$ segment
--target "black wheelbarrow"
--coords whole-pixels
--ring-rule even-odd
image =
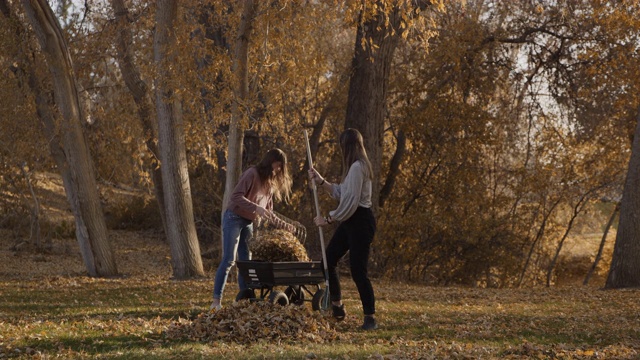
[[[247,299],[252,300],[267,300],[274,304],[285,305],[291,304],[303,305],[305,301],[310,301],[314,310],[320,310],[325,292],[320,286],[325,280],[322,262],[318,261],[304,262],[269,262],[257,260],[236,261],[240,275],[245,281],[247,288],[240,290],[236,297],[236,301]],[[275,290],[276,286],[286,287],[285,291]]]

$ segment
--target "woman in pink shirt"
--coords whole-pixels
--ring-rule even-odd
[[[273,199],[289,201],[292,181],[287,168],[287,156],[282,150],[276,148],[268,151],[260,162],[244,171],[235,187],[223,217],[222,228],[223,233],[222,258],[215,276],[213,294],[213,302],[210,309],[220,310],[222,297],[230,269],[234,265],[236,260],[250,260],[250,253],[247,241],[253,236],[253,221],[258,217],[270,219],[273,215]],[[243,277],[238,275],[238,286],[242,290],[246,288]]]

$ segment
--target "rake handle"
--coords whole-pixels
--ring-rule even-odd
[[[325,273],[325,282],[328,289],[328,272],[326,254],[324,240],[323,230],[321,226],[318,226],[322,252],[324,269]],[[315,178],[312,181],[312,190],[313,192],[316,211],[316,216],[321,216],[321,212],[320,210],[317,189]],[[304,130],[306,145],[307,154],[309,166],[311,168],[313,168],[313,163],[309,141],[307,130]]]

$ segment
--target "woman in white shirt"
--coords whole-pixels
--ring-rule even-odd
[[[347,129],[340,136],[339,140],[342,153],[342,181],[338,184],[333,184],[327,181],[313,168],[309,169],[309,176],[321,187],[330,193],[333,198],[339,201],[338,207],[330,212],[326,217],[319,216],[314,219],[315,225],[324,226],[338,220],[340,223],[326,249],[327,264],[329,281],[329,290],[333,314],[336,319],[343,320],[346,314],[341,296],[341,291],[337,267],[339,260],[349,251],[351,275],[357,287],[363,307],[364,317],[363,329],[368,330],[376,329],[377,325],[374,317],[375,311],[375,298],[373,288],[369,279],[367,270],[370,248],[376,229],[376,223],[371,207],[372,178],[373,176],[372,167],[365,150],[362,136],[357,129]]]

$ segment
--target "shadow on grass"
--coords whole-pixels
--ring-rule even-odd
[[[66,336],[55,338],[51,338],[44,340],[27,340],[20,345],[45,353],[60,353],[61,349],[68,349],[76,353],[82,353],[90,356],[111,354],[116,355],[120,354],[127,358],[131,358],[128,354],[136,353],[141,354],[152,350],[165,349],[170,349],[181,344],[192,344],[199,343],[195,341],[179,340],[170,340],[164,339],[163,335],[155,334],[151,334],[142,336],[132,335],[115,335],[107,336],[98,334],[89,336],[82,334],[75,336]]]
[[[621,329],[612,324],[600,323],[599,328],[592,328],[585,326],[571,316],[561,316],[557,314],[541,315],[519,315],[515,316],[495,315],[487,315],[487,313],[451,314],[443,313],[433,316],[426,313],[409,321],[407,316],[401,313],[390,313],[385,315],[385,319],[380,322],[380,328],[375,337],[391,340],[398,335],[405,339],[418,340],[429,339],[451,341],[451,340],[475,343],[517,344],[525,340],[540,344],[566,344],[574,346],[580,346],[586,344],[597,344],[601,346],[614,345],[626,338],[632,339],[639,334],[640,330],[630,332],[626,329]]]
[[[143,319],[152,319],[157,318],[169,320],[180,318],[192,319],[207,309],[194,306],[189,292],[177,291],[181,297],[169,297],[165,288],[160,294],[155,286],[138,286],[134,287],[125,285],[112,288],[92,287],[65,289],[26,290],[8,291],[0,295],[0,311],[3,315],[3,320],[11,323],[30,318],[36,318],[40,320],[55,322],[81,321],[88,318],[109,319],[117,320],[123,317],[139,317]]]
[[[25,312],[22,316],[14,316],[12,322],[12,317],[7,315],[6,309],[11,309],[11,312],[19,311],[23,311],[27,312],[31,309],[37,310],[29,315],[38,321],[63,322],[81,322],[89,319],[102,320],[100,321],[109,320],[117,321],[125,318],[131,318],[135,319],[139,318],[143,320],[162,319],[168,322],[180,318],[189,320],[193,320],[205,311],[196,309],[186,310],[180,310],[179,308],[168,310],[164,309],[154,310],[139,310],[117,311],[112,310],[108,312],[103,312],[95,311],[83,314],[69,315],[63,312],[64,307],[53,305],[45,307],[41,306],[23,306],[14,308],[5,306],[0,307],[0,311],[3,315],[4,320],[8,323],[26,320]],[[94,310],[91,306],[87,308]],[[46,311],[51,310],[51,312]]]

